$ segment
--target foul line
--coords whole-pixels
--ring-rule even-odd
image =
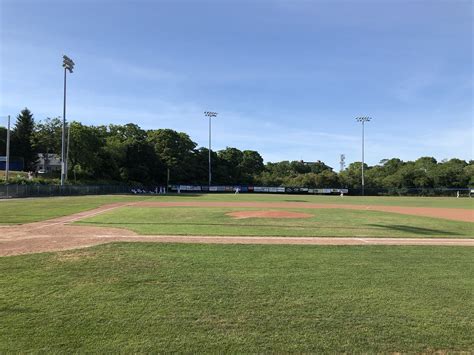
[[[105,212],[115,209],[136,204],[134,203],[128,203],[130,204],[118,205],[120,206],[115,206],[105,209],[93,213],[94,209],[90,211],[91,213],[86,214],[87,211],[83,212],[79,212],[79,214],[83,214],[82,215],[63,220],[51,223],[49,223],[39,226],[35,228],[31,228],[34,230],[52,226],[60,224],[64,224],[76,221],[82,219],[92,217]],[[65,218],[68,216],[63,216],[65,217],[58,217],[61,218]]]

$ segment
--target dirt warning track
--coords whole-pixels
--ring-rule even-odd
[[[474,239],[428,238],[359,238],[307,237],[271,237],[237,236],[142,236],[123,229],[88,226],[71,225],[72,222],[126,206],[148,207],[216,207],[299,208],[341,208],[367,210],[374,210],[388,212],[420,215],[432,217],[460,220],[473,222],[472,211],[468,210],[403,207],[383,206],[327,205],[300,203],[291,203],[209,202],[139,202],[137,203],[118,203],[105,205],[95,209],[49,220],[21,225],[5,226],[0,226],[0,256],[5,256],[72,249],[119,241],[124,242],[196,243],[237,244],[269,244],[344,245],[430,245],[459,246],[474,246]]]

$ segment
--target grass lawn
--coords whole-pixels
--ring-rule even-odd
[[[379,196],[351,196],[347,195],[342,198],[334,195],[329,196],[319,195],[296,195],[274,194],[248,194],[242,193],[238,195],[225,193],[219,194],[183,194],[179,195],[175,194],[157,197],[161,201],[174,201],[189,200],[194,201],[198,200],[209,201],[238,201],[281,202],[299,202],[316,203],[339,204],[376,205],[419,207],[448,208],[453,208],[474,209],[474,199],[470,198],[455,198],[455,192],[452,197],[399,197],[391,196],[387,197]]]
[[[473,248],[458,247],[328,246],[191,245],[119,243],[72,251],[0,258],[0,352],[99,352],[250,352],[393,352],[474,351]]]
[[[158,235],[235,235],[258,236],[298,236],[393,237],[445,237],[472,238],[474,234],[472,223],[445,220],[433,218],[372,211],[364,211],[337,209],[285,209],[285,211],[303,212],[314,216],[310,218],[300,219],[265,219],[259,218],[235,219],[224,214],[228,212],[244,210],[255,210],[251,208],[223,208],[179,207],[157,208],[123,207],[115,210],[76,222],[80,224],[92,224],[102,226],[123,228],[132,230],[139,234]]]
[[[28,175],[28,173],[23,171],[14,171],[10,170],[9,173],[10,178],[15,177],[27,177]],[[5,179],[5,170],[0,170],[0,179]]]
[[[232,194],[206,194],[200,195],[194,194],[173,194],[165,196],[133,195],[112,195],[39,198],[34,198],[7,200],[0,200],[0,224],[10,224],[34,222],[79,212],[95,208],[104,204],[116,202],[147,201],[232,201],[289,202],[340,204],[385,205],[421,207],[474,209],[474,199],[462,198],[458,199],[454,198],[418,197],[355,197],[347,196],[343,198],[335,196],[291,195],[261,194],[240,194],[236,196]]]
[[[139,198],[132,196],[101,195],[100,196],[63,197],[14,199],[10,200],[0,200],[0,224],[13,224],[35,222],[57,217],[64,216],[83,211],[96,208],[104,204],[118,202],[123,202],[139,200]]]

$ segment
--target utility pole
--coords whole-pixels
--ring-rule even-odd
[[[7,131],[6,150],[6,160],[5,175],[5,179],[8,184],[9,177],[9,173],[10,157],[10,115],[8,115],[7,127]]]
[[[210,188],[212,179],[211,164],[211,119],[212,117],[216,117],[218,113],[216,112],[204,111],[205,116],[209,118],[209,147],[208,166],[208,184],[210,190]]]
[[[372,118],[370,117],[365,117],[367,116],[363,117],[357,117],[356,119],[357,121],[362,123],[362,161],[361,174],[362,192],[362,196],[364,196],[365,192],[364,170],[364,138],[365,140],[364,133],[364,128],[365,122],[370,122]]]

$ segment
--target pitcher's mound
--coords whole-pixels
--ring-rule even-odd
[[[227,213],[226,215],[232,217],[236,219],[255,218],[308,218],[313,217],[313,215],[305,213],[292,212],[288,211],[270,211],[239,211]]]

